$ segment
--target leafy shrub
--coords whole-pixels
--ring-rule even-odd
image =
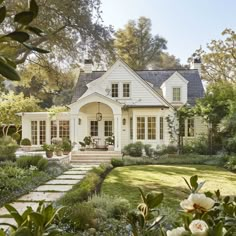
[[[34,166],[38,168],[40,170],[45,170],[47,168],[48,162],[47,160],[42,157],[44,156],[38,155],[36,156],[21,156],[21,157],[17,159],[16,163],[19,168],[28,169],[32,166]]]
[[[10,136],[18,143],[20,142],[21,136],[19,133],[15,133]]]
[[[157,146],[157,151],[156,149],[155,154],[156,156],[160,155],[171,154],[176,154],[177,152],[177,147],[173,145],[167,145],[169,146],[163,145],[161,147]]]
[[[150,144],[145,144],[144,147],[145,152],[146,156],[151,157],[153,157],[154,151],[154,150]]]
[[[135,142],[137,143],[132,143],[127,145],[127,146],[124,147],[124,151],[125,155],[129,155],[133,157],[141,157],[143,153],[142,150],[143,150],[143,146],[142,142]]]
[[[14,161],[15,159],[15,153],[18,147],[17,143],[16,142],[12,137],[8,136],[3,136],[5,137],[0,138],[0,162],[3,161]]]
[[[59,163],[53,162],[48,162],[48,164],[45,171],[47,173],[51,176],[57,176],[62,174],[62,173],[70,168],[70,167],[69,163],[68,165],[64,164],[63,165]]]
[[[62,144],[62,148],[64,152],[70,152],[72,150],[72,146],[71,142],[67,139],[63,139]]]
[[[111,163],[113,167],[117,167],[124,166],[124,161],[120,159],[116,159],[114,157],[111,161]]]
[[[229,157],[229,158],[226,164],[225,165],[226,168],[231,171],[236,171],[236,156],[233,156]]]
[[[233,137],[229,138],[228,138],[225,140],[224,145],[225,150],[230,154],[232,153],[236,153],[236,136]]]
[[[20,144],[23,146],[31,146],[31,141],[27,138],[23,138],[25,139],[22,139]]]

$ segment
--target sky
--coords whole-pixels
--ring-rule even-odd
[[[104,24],[113,26],[115,30],[122,28],[131,19],[138,19],[141,15],[151,19],[152,23],[152,31],[153,35],[158,34],[163,37],[168,41],[167,46],[168,47],[167,51],[180,59],[182,64],[186,64],[189,57],[201,46],[205,49],[207,44],[213,39],[218,39],[222,38],[221,33],[226,28],[230,28],[236,31],[236,0],[101,0],[102,4],[101,10],[103,11],[102,16]]]

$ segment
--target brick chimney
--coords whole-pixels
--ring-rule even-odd
[[[84,62],[84,72],[87,73],[92,73],[93,62],[92,59],[85,59]]]

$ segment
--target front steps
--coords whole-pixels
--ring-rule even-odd
[[[122,156],[121,152],[111,151],[72,151],[71,156],[71,163],[86,164],[95,164],[106,163],[110,163],[112,158],[118,158],[116,159],[122,158]]]

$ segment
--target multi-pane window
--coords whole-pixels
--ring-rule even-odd
[[[51,121],[51,141],[52,139],[57,137],[57,122],[55,121]]]
[[[145,117],[137,117],[137,138],[138,140],[142,140],[145,139]]]
[[[39,121],[39,144],[42,145],[42,144],[46,143],[46,121]]]
[[[69,139],[70,137],[70,128],[69,121],[67,120],[60,120],[59,123],[59,137],[61,138],[65,138]]]
[[[156,117],[148,117],[148,139],[151,140],[155,140],[156,138]]]
[[[104,121],[104,136],[112,136],[112,121]]]
[[[133,119],[131,116],[130,121],[130,138],[132,141],[133,137]]]
[[[98,136],[98,121],[90,121],[90,135],[93,136]]]
[[[32,145],[37,145],[38,141],[37,143],[38,137],[38,132],[37,121],[31,121],[31,141]]]
[[[118,97],[119,95],[119,89],[118,91],[119,84],[117,83],[113,83],[112,86],[112,97]]]
[[[160,117],[160,140],[163,140],[164,134],[164,121],[163,117]]]
[[[187,122],[187,136],[189,137],[193,137],[194,135],[194,118],[190,118],[192,119],[188,119]]]
[[[179,88],[173,88],[173,101],[179,101],[177,102],[181,101],[181,89]]]
[[[128,83],[124,83],[123,86],[123,97],[130,97],[130,84]]]

